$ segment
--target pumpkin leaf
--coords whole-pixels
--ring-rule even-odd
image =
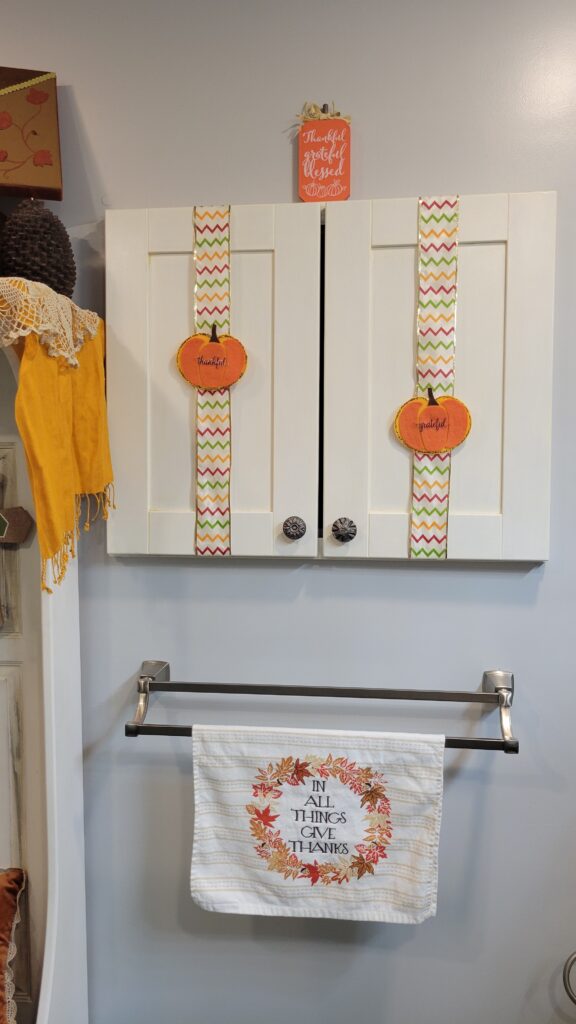
[[[252,789],[253,797],[258,798],[278,799],[282,795],[282,791],[272,784],[261,782],[258,784],[253,784]]]
[[[309,763],[305,761],[301,763],[298,758],[295,763],[291,777],[288,781],[290,785],[297,785],[304,781],[305,777],[311,777],[312,773],[308,770],[309,766]]]
[[[363,856],[359,855],[354,857],[351,864],[351,869],[356,875],[358,879],[362,878],[364,874],[374,874],[374,866],[366,860]]]
[[[309,878],[314,886],[318,881],[320,877],[320,868],[316,861],[313,863],[303,864],[300,877]]]
[[[266,829],[262,823],[253,819],[250,822],[250,830],[253,837],[257,840],[261,842],[266,842],[268,839],[268,833]]]
[[[275,778],[278,782],[284,780],[293,773],[294,761],[292,757],[287,757],[281,759],[276,766],[275,774]]]
[[[374,784],[365,791],[361,799],[361,805],[362,807],[366,806],[375,807],[380,800],[385,800],[386,798],[384,790],[382,786],[377,784]]]
[[[273,823],[279,816],[271,813],[270,807],[269,805],[262,810],[255,808],[254,814],[258,821],[266,827],[271,827]]]
[[[275,770],[273,764],[270,762],[267,767],[258,771],[256,778],[260,781],[265,783],[267,782],[274,781],[276,776]]]

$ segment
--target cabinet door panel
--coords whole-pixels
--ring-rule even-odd
[[[308,204],[299,206],[248,206],[231,208],[231,333],[243,340],[248,352],[248,368],[242,380],[232,388],[231,542],[233,555],[315,556],[317,552],[320,262],[320,207]],[[195,392],[179,375],[175,360],[178,345],[194,331],[193,208],[109,212],[107,216],[107,304],[110,431],[116,478],[117,510],[109,517],[108,551],[115,554],[144,554],[194,555],[195,535]],[[281,526],[288,515],[300,515],[309,526],[305,537],[295,543],[285,540]]]
[[[555,194],[553,193],[460,197],[460,216],[455,393],[472,409],[473,430],[464,445],[452,454],[448,555],[452,559],[516,559],[538,561],[548,556],[552,337],[555,230]],[[324,515],[325,554],[352,557],[407,558],[411,506],[412,454],[398,443],[393,430],[394,413],[415,391],[418,211],[416,198],[331,204],[326,211],[326,300],[325,363],[326,369]],[[339,515],[348,515],[359,526],[356,540],[339,546],[331,538],[331,522]],[[527,395],[538,394],[538,415],[526,417]]]

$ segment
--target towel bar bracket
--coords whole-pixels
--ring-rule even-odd
[[[484,671],[480,692],[342,687],[234,684],[170,682],[170,663],[159,661],[143,661],[138,681],[138,701],[134,719],[125,725],[125,734],[128,738],[143,735],[192,736],[192,729],[188,726],[154,725],[145,723],[152,692],[182,692],[287,696],[328,697],[359,699],[383,699],[480,703],[499,706],[501,739],[477,737],[446,737],[446,747],[464,749],[489,749],[518,754],[519,745],[512,732],[511,713],[514,690],[514,678],[511,672],[500,670]]]
[[[498,694],[500,718],[500,723],[503,742],[510,748],[517,744],[512,732],[511,711],[514,693],[514,677],[511,672],[500,670],[491,670],[483,672],[482,689],[484,693],[493,693]],[[513,748],[506,751],[505,745],[505,752],[514,752]]]
[[[138,701],[134,719],[125,725],[125,736],[130,737],[135,737],[139,735],[145,722],[149,706],[150,687],[153,682],[167,682],[170,678],[170,668],[169,663],[162,661],[146,661],[142,663],[141,673],[138,679]]]

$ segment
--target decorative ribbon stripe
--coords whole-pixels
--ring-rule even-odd
[[[419,198],[419,287],[417,321],[417,396],[426,396],[429,387],[438,396],[453,394],[454,386],[455,339],[457,294],[459,197]],[[427,454],[415,452],[413,463],[413,483],[410,543],[410,558],[446,558],[451,459],[451,453]]]
[[[197,436],[196,443],[197,465],[196,502],[196,554],[200,556],[230,555],[230,489],[231,441],[230,388],[211,391],[198,388],[197,393]],[[195,314],[196,332],[210,334],[214,323],[220,332],[228,333],[230,328],[230,207],[194,207]]]

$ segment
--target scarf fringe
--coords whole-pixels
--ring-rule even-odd
[[[116,508],[114,483],[110,481],[101,492],[90,494],[76,494],[75,499],[75,520],[74,529],[67,532],[59,549],[54,555],[41,560],[41,590],[51,595],[53,591],[48,585],[47,580],[49,568],[51,579],[54,585],[60,585],[66,574],[70,559],[76,557],[77,543],[81,530],[89,531],[93,523],[99,519],[108,520],[109,510]],[[86,516],[82,524],[83,499],[86,499]]]

